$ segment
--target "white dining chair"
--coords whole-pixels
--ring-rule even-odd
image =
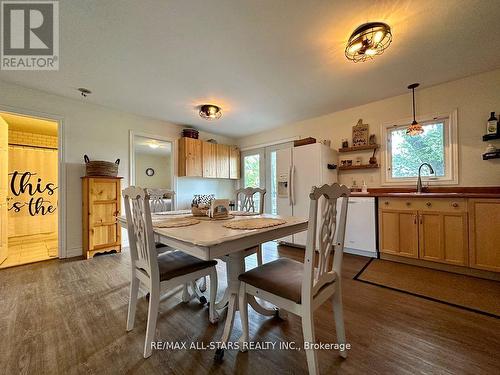
[[[241,350],[245,351],[244,343],[249,343],[249,332],[247,304],[248,295],[256,296],[301,317],[304,338],[304,342],[315,343],[313,312],[333,295],[333,307],[338,344],[340,344],[340,354],[343,358],[347,357],[341,290],[341,272],[348,201],[350,191],[345,185],[333,184],[313,188],[310,197],[309,221],[304,263],[286,258],[281,258],[253,269],[240,275],[239,307],[243,333],[240,339]],[[314,375],[319,374],[319,367],[316,350],[309,348],[306,352],[309,374]],[[318,245],[316,247],[318,223],[318,202],[322,196],[322,202]],[[337,215],[337,199],[341,199],[340,215]]]
[[[151,188],[147,188],[146,190],[150,198],[150,205],[152,213],[160,212],[175,211],[175,192],[169,189]]]
[[[175,193],[173,190],[160,188],[146,188],[146,192],[149,196],[151,212],[153,213],[162,212],[173,211],[175,206]],[[200,285],[197,284],[193,289],[193,293],[197,295],[198,298],[202,299],[201,293],[206,291],[207,282],[204,276]],[[175,251],[175,249],[161,243],[156,235],[155,237],[155,246],[159,254],[169,251]],[[189,300],[191,296],[188,290],[188,286],[185,284],[183,291],[183,301]],[[148,300],[150,296],[148,292],[145,296]]]
[[[248,187],[246,188],[241,188],[235,191],[236,196],[235,203],[236,207],[236,211],[241,211],[249,213],[262,214],[264,213],[264,205],[265,199],[266,189]],[[262,245],[247,250],[248,256],[255,253],[257,256],[257,264],[262,266],[263,262],[262,249]]]
[[[133,330],[134,325],[139,286],[141,282],[146,290],[150,293],[147,325],[144,352],[144,358],[149,357],[152,353],[151,344],[155,334],[160,297],[160,288],[172,289],[177,286],[189,283],[193,285],[195,280],[206,276],[210,276],[210,292],[209,319],[211,323],[217,322],[218,318],[215,308],[215,299],[217,291],[217,275],[215,266],[218,263],[214,260],[204,261],[180,251],[169,251],[158,254],[155,244],[149,200],[149,196],[144,189],[132,186],[123,190],[122,194],[124,198],[131,259],[131,282],[127,324],[127,331]]]

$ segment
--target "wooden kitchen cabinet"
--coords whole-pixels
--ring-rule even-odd
[[[379,202],[379,224],[380,252],[388,254],[462,266],[466,266],[468,262],[468,228],[467,203],[465,199],[444,199],[440,198],[428,199],[419,198],[411,199],[389,198],[381,198]]]
[[[217,178],[217,145],[209,142],[202,142],[202,159],[203,171],[202,176],[206,178]]]
[[[216,144],[216,177],[219,178],[226,178],[226,179],[230,178],[230,146],[222,144]]]
[[[120,214],[121,202],[121,189],[120,184],[121,178],[105,177],[84,177],[82,180],[82,194],[83,200],[82,204],[83,224],[83,255],[86,259],[91,258],[97,253],[108,252],[114,250],[120,253],[121,249],[121,228],[117,220]]]
[[[469,209],[469,236],[470,244],[469,263],[471,267],[491,271],[500,272],[500,232],[498,223],[500,223],[500,199],[469,199],[468,205]]]
[[[419,258],[426,260],[464,266],[468,264],[468,240],[467,213],[443,212],[431,212],[421,211],[418,216],[419,224]]]
[[[187,137],[179,138],[178,147],[178,177],[195,177],[233,179],[240,179],[240,152],[238,147],[221,144],[217,144]]]
[[[240,177],[240,151],[237,147],[231,146],[229,152],[229,178],[232,179],[239,179]]]
[[[402,210],[380,209],[379,214],[380,246],[380,252],[385,253],[413,258],[418,258],[418,236],[417,211],[407,210]]]
[[[203,177],[202,154],[202,140],[185,137],[179,139],[178,146],[179,150],[178,165],[178,173],[179,177],[189,176],[192,177]]]

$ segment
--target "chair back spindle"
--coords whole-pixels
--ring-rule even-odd
[[[236,210],[248,212],[254,212],[260,214],[264,214],[264,200],[266,192],[266,189],[248,187],[246,188],[238,189],[236,192]],[[256,195],[258,195],[258,207],[256,207],[256,199]]]
[[[304,281],[302,287],[302,296],[304,301],[311,299],[317,294],[322,287],[341,277],[341,270],[348,202],[350,191],[345,185],[336,184],[326,185],[319,187],[313,187],[310,197],[310,202],[309,219],[304,266]],[[340,213],[337,212],[337,201],[341,199],[340,209]],[[321,210],[321,217],[318,229],[318,210]],[[317,258],[317,267],[315,270],[315,262]],[[333,255],[333,262],[330,261]],[[319,239],[317,235],[319,229]]]
[[[175,192],[171,190],[167,189],[159,189],[147,188],[146,191],[150,198],[150,205],[152,213],[170,211],[174,210],[174,200]],[[167,199],[170,199],[170,205],[169,207]]]
[[[149,199],[149,196],[145,189],[139,187],[131,186],[123,190],[122,194],[124,199],[130,250],[132,263],[132,268],[139,269],[144,272],[153,280],[157,277],[159,282],[157,255],[155,244]]]

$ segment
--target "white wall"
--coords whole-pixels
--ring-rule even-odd
[[[450,112],[458,108],[459,179],[459,186],[500,186],[500,159],[483,161],[481,155],[488,144],[481,140],[486,131],[486,123],[491,111],[500,112],[500,69],[477,75],[416,91],[417,116],[431,115]],[[318,141],[322,139],[330,139],[335,150],[340,147],[342,138],[352,139],[352,128],[360,118],[370,125],[370,133],[375,133],[380,143],[380,131],[382,124],[411,117],[411,98],[409,94],[394,97],[322,116],[282,126],[269,131],[238,139],[241,148],[296,136],[305,137],[314,136]],[[381,170],[366,170],[364,171],[344,171],[339,173],[340,182],[350,185],[354,178],[359,184],[365,179],[370,188],[381,186]],[[490,142],[500,149],[500,140]],[[354,159],[358,154],[349,154],[349,159]],[[369,153],[362,153],[365,159],[369,157]],[[380,161],[380,151],[376,154]]]
[[[122,188],[129,185],[129,130],[178,139],[180,136],[182,127],[167,122],[121,112],[87,102],[75,94],[75,100],[39,91],[0,81],[0,110],[19,110],[29,112],[35,111],[44,113],[49,117],[54,116],[63,118],[64,136],[65,141],[61,152],[65,153],[66,193],[67,256],[77,256],[82,254],[81,182],[80,177],[84,175],[83,155],[88,154],[92,159],[113,161],[119,157],[121,161],[119,173],[123,177]],[[213,193],[220,197],[233,196],[234,182],[229,180],[211,180],[178,178],[177,192],[184,196],[197,192]],[[219,136],[200,132],[201,139],[215,138],[219,143],[234,144],[234,140]]]
[[[156,188],[171,189],[172,172],[171,169],[171,154],[156,154],[136,152],[135,157],[135,177],[136,185],[149,188]],[[152,168],[154,171],[154,176],[149,176],[145,173],[148,168]]]

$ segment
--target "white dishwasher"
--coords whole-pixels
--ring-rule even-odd
[[[376,258],[377,257],[376,236],[376,219],[375,198],[371,197],[357,197],[350,195],[348,203],[348,208],[344,246],[344,251],[347,253]]]

